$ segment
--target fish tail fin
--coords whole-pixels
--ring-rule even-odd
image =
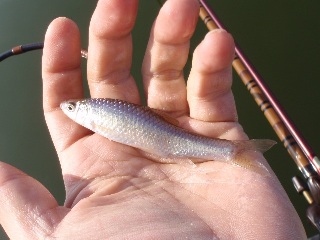
[[[235,141],[236,148],[236,152],[239,153],[247,151],[257,151],[263,153],[270,149],[273,146],[277,143],[276,141],[268,139],[251,139],[251,140]]]
[[[264,153],[277,143],[275,141],[267,139],[251,139],[253,140],[236,141],[235,143],[236,149],[234,158],[231,162],[236,165],[263,175],[270,175],[269,171],[268,170],[264,164],[263,164],[252,155],[248,154],[251,151]]]

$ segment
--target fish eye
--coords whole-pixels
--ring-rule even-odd
[[[69,102],[67,108],[69,112],[73,112],[76,108],[76,104],[74,102],[70,102],[70,104]]]

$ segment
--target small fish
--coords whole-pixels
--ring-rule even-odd
[[[210,138],[189,132],[167,121],[167,117],[150,108],[115,99],[101,98],[91,98],[82,100],[72,100],[61,103],[60,107],[66,115],[79,124],[111,140],[137,148],[164,158],[180,158],[197,159],[202,161],[213,160],[227,162],[242,166],[248,166],[248,161],[246,160],[241,163],[237,159],[240,153],[252,150],[255,151],[265,152],[275,144],[274,140],[260,139],[231,141],[222,139]]]

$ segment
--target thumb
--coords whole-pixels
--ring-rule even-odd
[[[19,170],[5,163],[0,162],[0,222],[10,239],[43,239],[47,236],[50,236],[54,228],[66,214],[68,210],[65,208],[59,207],[57,202],[48,190],[40,183],[31,177]]]

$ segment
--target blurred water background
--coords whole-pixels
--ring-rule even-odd
[[[319,65],[320,49],[320,23],[318,10],[320,6],[320,2],[314,1],[252,1],[248,0],[236,1],[227,0],[221,1],[208,0],[208,1],[255,67],[264,78],[276,96],[315,151],[319,154],[320,144],[318,138],[320,131],[319,95],[320,81]],[[41,50],[11,58],[0,64],[0,159],[26,172],[44,184],[63,205],[64,189],[59,164],[45,124],[42,112]],[[65,16],[74,20],[80,27],[82,39],[82,46],[86,49],[89,21],[97,1],[53,0],[0,0],[0,53],[18,44],[42,41],[48,24],[57,16]],[[263,138],[278,139],[238,77],[234,76],[233,90],[236,98],[240,121],[251,138]],[[282,145],[278,143],[266,156],[287,192],[302,220],[309,236],[313,235],[317,232],[307,222],[305,215],[307,204],[303,198],[296,193],[291,183],[291,177],[298,174],[298,170]],[[140,67],[152,23],[159,9],[157,0],[141,0],[138,19],[133,35],[134,49],[133,74],[137,80],[141,79]],[[192,40],[192,49],[202,39],[207,30],[200,20],[195,36]],[[8,239],[3,231],[0,231],[0,239]],[[85,78],[85,60],[83,74]]]

